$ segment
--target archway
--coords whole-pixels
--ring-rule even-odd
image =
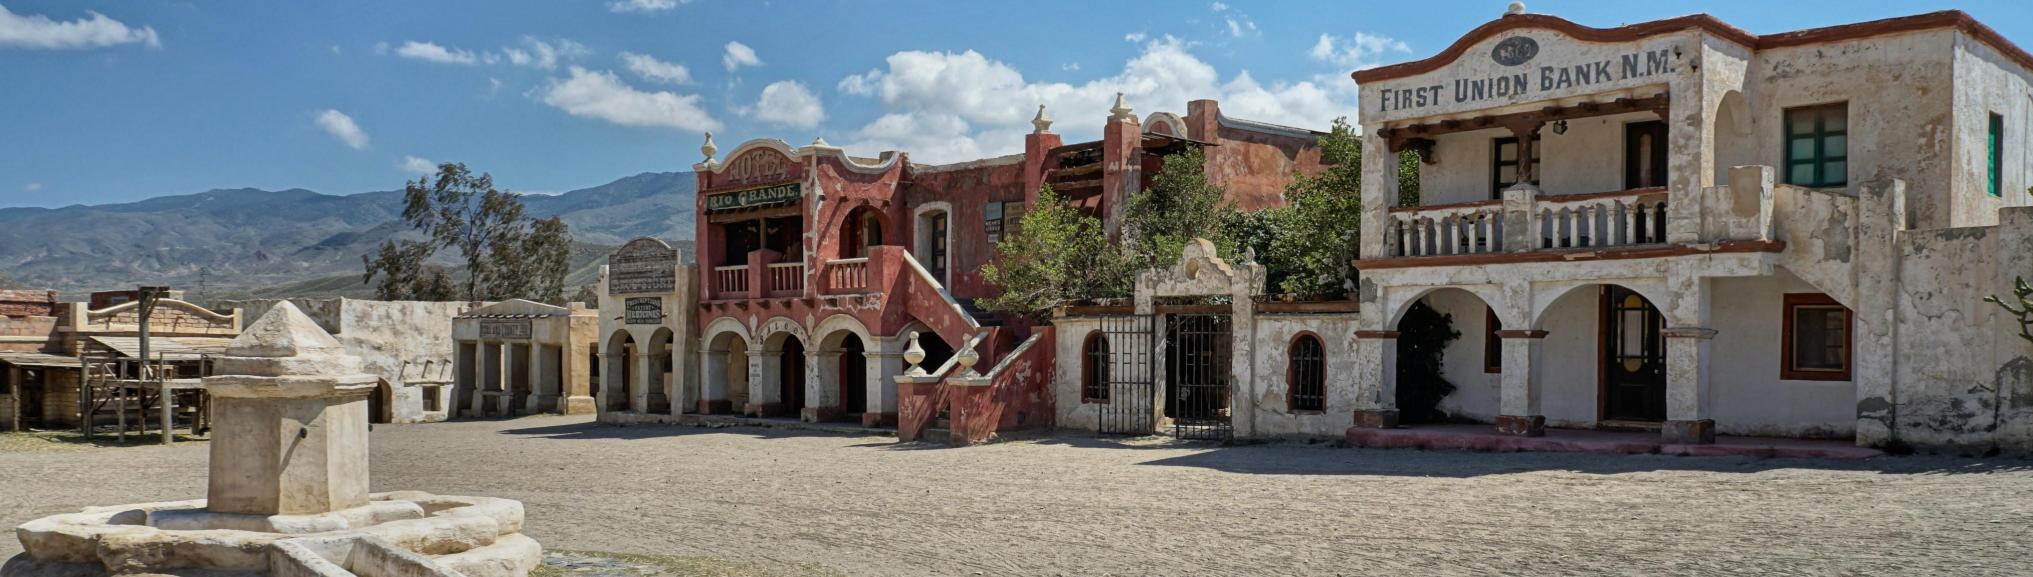
[[[868,392],[868,370],[866,351],[871,338],[864,324],[854,316],[847,314],[834,314],[818,324],[813,333],[817,346],[812,359],[817,363],[812,372],[818,380],[813,388],[816,398],[807,399],[807,404],[820,408],[817,412],[822,419],[845,419],[864,413],[871,404],[871,398]]]
[[[1665,318],[1649,294],[1658,287],[1636,286],[1621,284],[1584,284],[1560,293],[1547,303],[1534,321],[1534,328],[1566,338],[1547,338],[1540,352],[1536,376],[1548,422],[1594,423],[1598,426],[1650,428],[1666,419],[1666,361]]]
[[[854,209],[842,220],[837,238],[840,238],[839,258],[859,258],[868,256],[868,248],[885,244],[885,225],[882,213],[873,207],[864,205]]]
[[[1753,117],[1748,110],[1743,96],[1740,92],[1732,90],[1725,93],[1718,103],[1713,119],[1712,143],[1714,172],[1712,185],[1719,186],[1729,184],[1728,174],[1731,167],[1756,164],[1757,146],[1753,139]]]
[[[1493,421],[1500,412],[1502,342],[1497,332],[1504,327],[1491,304],[1473,291],[1453,287],[1435,289],[1420,295],[1404,309],[1392,328],[1398,332],[1395,365],[1395,399],[1402,424],[1434,423],[1454,420]]]
[[[373,394],[369,398],[369,405],[370,423],[390,423],[392,419],[393,390],[391,385],[386,379],[380,379]]]
[[[778,362],[780,367],[777,382],[779,399],[782,399],[783,412],[793,417],[801,413],[805,405],[806,356],[803,344],[796,338],[787,336],[779,354]]]
[[[635,392],[637,346],[632,337],[626,330],[620,330],[610,337],[607,352],[607,365],[604,374],[608,383],[606,391],[605,409],[609,411],[632,411],[632,398]]]

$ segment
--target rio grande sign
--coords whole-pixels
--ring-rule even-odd
[[[793,182],[745,190],[714,194],[706,197],[706,211],[711,212],[719,212],[751,207],[777,204],[797,201],[802,195],[802,183]]]

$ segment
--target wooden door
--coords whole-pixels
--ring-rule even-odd
[[[1610,286],[1604,288],[1602,345],[1601,419],[1618,421],[1662,421],[1666,418],[1665,361],[1662,314],[1640,295],[1622,287]]]

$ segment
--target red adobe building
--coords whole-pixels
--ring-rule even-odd
[[[996,294],[979,273],[995,256],[994,242],[1018,222],[1046,183],[1118,231],[1126,200],[1156,175],[1165,155],[1198,146],[1206,152],[1208,177],[1227,188],[1230,202],[1249,210],[1278,204],[1294,172],[1316,173],[1321,166],[1316,132],[1224,117],[1214,100],[1193,101],[1184,116],[1155,112],[1139,120],[1119,98],[1099,141],[1066,144],[1053,131],[1043,106],[1021,154],[936,166],[912,163],[907,152],[891,151],[874,158],[855,158],[821,140],[797,149],[773,138],[746,141],[719,160],[710,133],[697,165],[697,260],[702,274],[699,311],[703,395],[697,411],[859,422],[871,426],[897,426],[906,438],[945,414],[957,440],[980,441],[997,431],[1050,426],[1053,412],[1050,390],[1053,347],[1045,340],[1050,330],[975,307],[974,300]],[[921,375],[907,374],[904,353],[914,332],[926,354]],[[979,354],[972,370],[948,360],[967,347]]]

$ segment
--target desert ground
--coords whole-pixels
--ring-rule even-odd
[[[534,417],[510,420],[375,426],[372,471],[375,490],[409,489],[521,499],[528,506],[528,533],[551,549],[667,555],[773,568],[774,574],[923,575],[1482,575],[1504,574],[2025,575],[2033,571],[2033,461],[2008,458],[1897,457],[1844,461],[1555,454],[1488,454],[1350,449],[1300,443],[1234,446],[1067,436],[966,448],[895,444],[895,439],[764,428],[608,427],[581,417]],[[85,506],[202,497],[207,445],[86,447],[16,438],[0,445],[0,527]],[[19,553],[19,543],[4,538],[0,558]]]

